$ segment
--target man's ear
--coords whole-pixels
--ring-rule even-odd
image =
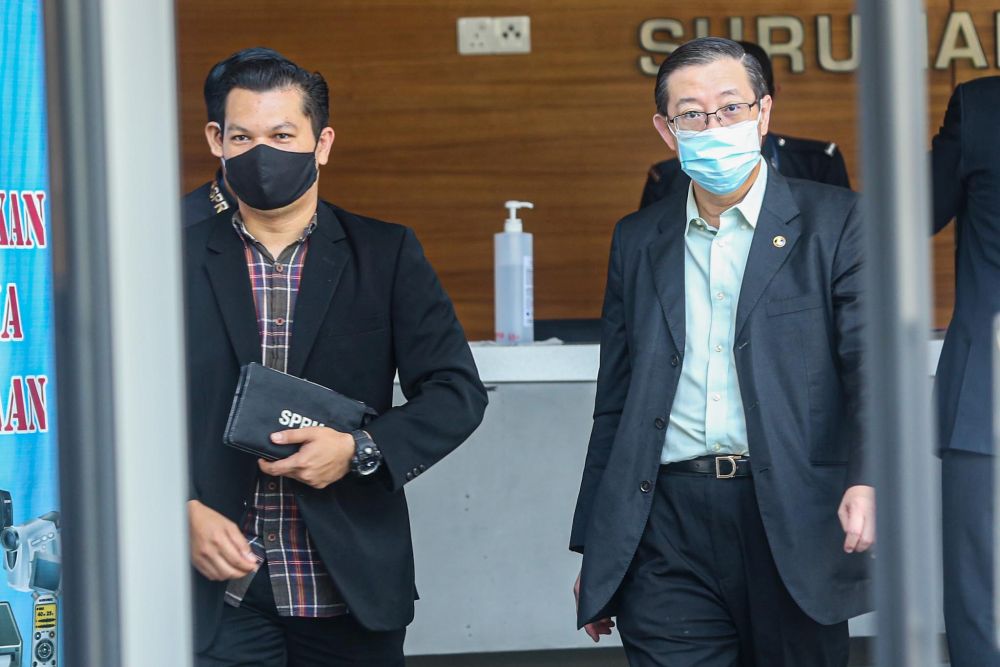
[[[223,134],[220,125],[216,122],[212,121],[205,124],[205,136],[211,152],[215,157],[220,158],[223,156]]]
[[[761,98],[760,105],[760,109],[761,113],[760,117],[759,132],[762,138],[769,132],[769,123],[772,107],[773,109],[773,97],[766,95]]]
[[[653,118],[654,127],[655,127],[658,133],[671,150],[677,152],[676,138],[670,130],[669,128],[667,119],[659,114],[655,114]]]
[[[319,165],[323,165],[327,164],[335,137],[335,133],[332,127],[325,127],[321,132],[317,143],[316,158]]]

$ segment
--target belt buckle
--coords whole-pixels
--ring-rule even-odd
[[[715,457],[715,475],[717,479],[730,479],[736,477],[737,467],[737,461],[742,457],[729,455],[731,456],[723,456]],[[720,464],[723,460],[730,464],[731,468],[728,472],[723,473]]]

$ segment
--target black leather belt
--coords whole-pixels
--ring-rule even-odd
[[[689,473],[711,475],[719,479],[726,479],[751,476],[751,464],[749,458],[735,455],[728,456],[705,456],[683,461],[666,464],[660,467],[664,472],[679,473]]]

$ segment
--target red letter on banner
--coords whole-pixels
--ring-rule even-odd
[[[3,427],[3,432],[24,433],[31,432],[24,397],[23,378],[19,376],[11,377],[8,403],[5,421]]]
[[[5,206],[7,199],[7,192],[0,189],[0,247],[5,247],[9,246],[9,238],[7,226],[7,221],[5,213]]]
[[[8,283],[4,295],[4,303],[2,313],[2,320],[0,320],[0,342],[17,341],[23,340],[23,333],[16,284],[12,283]]]
[[[21,199],[19,193],[13,191],[9,192],[11,226],[10,231],[10,242],[11,247],[22,248],[29,247],[30,243],[26,235],[22,219]]]
[[[45,212],[44,203],[46,196],[45,191],[25,192],[20,193],[24,204],[26,216],[30,224],[30,233],[34,240],[34,245],[40,248],[46,247],[46,239]],[[26,247],[30,247],[33,243],[25,237]]]
[[[47,432],[47,399],[46,394],[47,376],[39,376],[35,377],[27,376],[25,382],[27,387],[31,410],[33,424],[30,430],[36,430],[40,432]]]

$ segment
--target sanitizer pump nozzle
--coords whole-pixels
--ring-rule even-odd
[[[509,210],[509,215],[505,222],[504,229],[505,232],[523,232],[523,224],[521,219],[517,217],[518,210],[524,208],[533,209],[533,203],[515,200],[510,200],[505,203],[505,207]]]

